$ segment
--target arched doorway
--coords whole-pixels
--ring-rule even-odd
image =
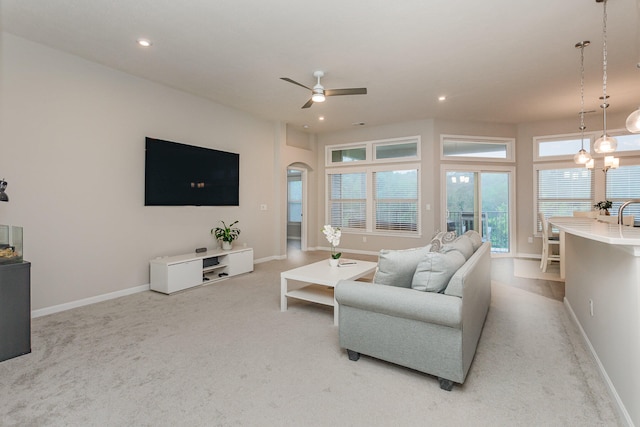
[[[287,216],[286,230],[287,252],[296,251],[307,251],[307,169],[300,166],[290,165],[287,169],[287,207],[286,218]]]

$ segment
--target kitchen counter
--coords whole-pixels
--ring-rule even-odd
[[[552,217],[548,221],[560,231],[561,270],[565,276],[565,306],[581,332],[615,400],[624,424],[640,426],[640,338],[640,228],[602,222],[596,219],[575,217]]]
[[[627,247],[636,256],[640,256],[640,227],[622,226],[601,221],[597,219],[576,217],[551,217],[548,222],[561,231],[589,239],[613,245],[621,245]]]

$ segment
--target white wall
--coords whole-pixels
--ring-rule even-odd
[[[275,158],[276,147],[275,124],[185,93],[160,85],[3,33],[1,41],[0,106],[0,175],[7,180],[10,202],[0,204],[0,223],[24,226],[24,258],[32,263],[32,309],[39,309],[143,285],[149,282],[149,260],[157,256],[191,252],[199,246],[215,247],[209,232],[221,220],[238,220],[242,232],[239,242],[253,247],[256,258],[267,258],[278,254],[279,201],[274,190],[278,185],[274,163],[263,160]],[[144,152],[145,136],[240,153],[240,207],[144,207]],[[260,211],[259,204],[267,204],[270,210]]]

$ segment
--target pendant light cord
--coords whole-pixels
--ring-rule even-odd
[[[606,90],[607,86],[607,0],[603,0],[603,11],[603,102],[601,106],[603,109],[603,136],[607,136],[606,133],[606,111],[608,106]]]
[[[581,142],[581,151],[585,150],[584,149],[584,131],[586,128],[584,124],[584,113],[585,115],[584,106],[584,49],[587,42],[580,42],[581,58],[581,66],[580,70],[581,76],[581,103],[580,120]]]

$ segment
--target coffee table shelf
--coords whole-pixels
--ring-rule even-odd
[[[318,262],[286,271],[281,273],[281,312],[287,311],[287,298],[293,298],[334,307],[334,324],[338,325],[338,312],[339,308],[334,296],[334,289],[337,283],[341,280],[356,280],[374,272],[378,263],[367,261],[355,261],[349,260],[352,264],[341,267],[330,267],[328,260],[324,260]],[[301,282],[310,284],[301,288],[289,290],[288,285],[289,280]]]
[[[329,306],[334,306],[334,299],[333,288],[325,285],[318,285],[312,284],[299,289],[288,291],[285,296]]]

